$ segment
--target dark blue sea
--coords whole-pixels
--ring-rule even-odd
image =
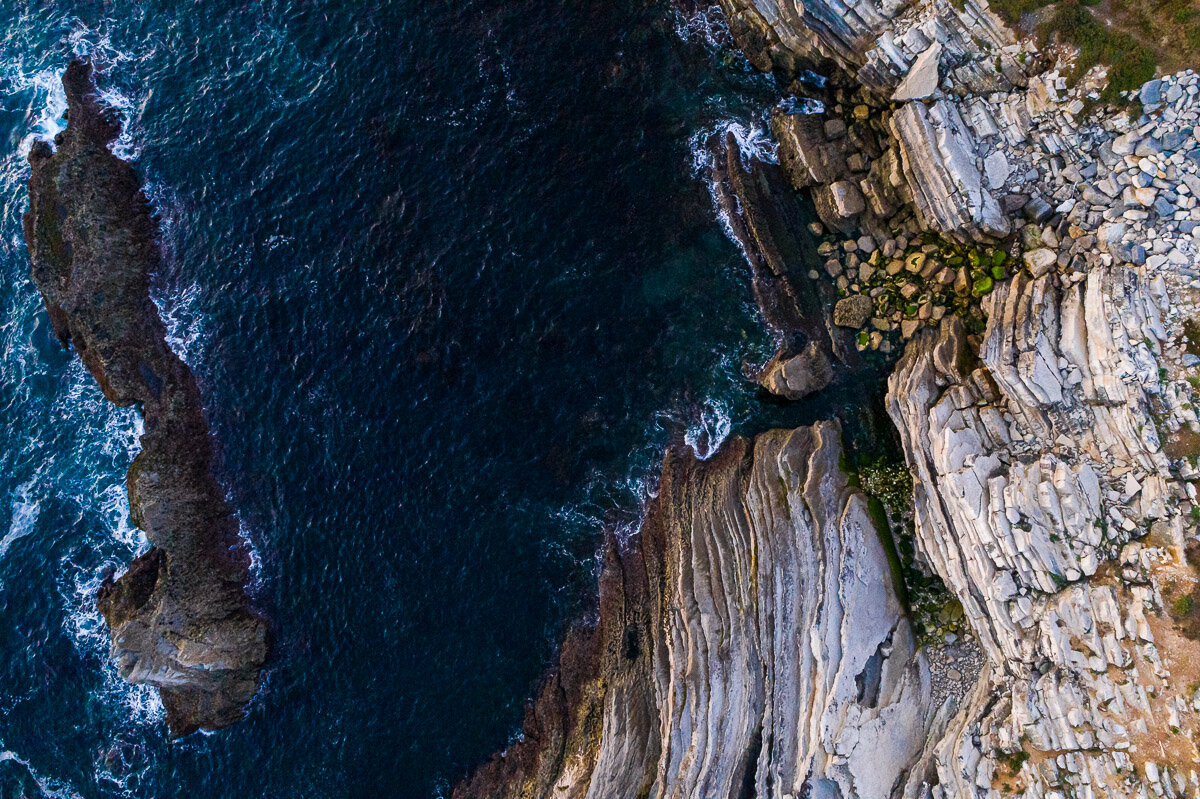
[[[762,113],[777,91],[729,47],[716,9],[680,10],[661,2],[288,0],[3,0],[0,11],[0,797],[435,797],[518,734],[524,704],[568,623],[588,613],[601,530],[634,530],[667,441],[684,438],[703,453],[763,410],[740,368],[771,350],[750,294],[744,259],[717,219],[703,172],[705,135],[728,128],[766,157]],[[78,361],[55,345],[32,281],[20,228],[28,146],[65,125],[59,76],[72,54],[88,56],[102,69],[101,88],[128,123],[117,152],[136,161],[161,216],[167,263],[152,288],[175,345],[198,376],[218,447],[220,475],[256,555],[254,595],[276,624],[277,651],[246,722],[221,732],[168,742],[156,694],[121,682],[106,657],[107,635],[92,601],[101,577],[147,547],[129,519],[123,475],[137,449],[137,415],[108,405]]]

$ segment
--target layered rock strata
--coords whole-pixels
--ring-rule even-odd
[[[524,737],[458,787],[454,797],[614,797],[889,796],[907,783],[930,729],[940,730],[952,717],[954,698],[939,710],[931,707],[928,666],[917,650],[890,571],[884,543],[863,494],[851,487],[838,466],[841,449],[837,424],[823,424],[730,441],[709,461],[698,461],[687,449],[667,453],[661,485],[635,545],[623,549],[610,540],[602,572],[598,625],[574,631],[565,644],[558,670],[548,679],[525,719]]]
[[[902,753],[880,757],[881,779],[833,778],[827,764],[850,765],[859,745],[880,745],[865,728],[847,728],[834,746],[813,731],[807,700],[763,730],[795,726],[797,762],[813,764],[808,772],[762,769],[781,731],[749,748],[726,724],[759,716],[755,690],[739,693],[727,714],[668,713],[672,667],[653,667],[656,688],[627,695],[595,690],[594,738],[560,739],[551,773],[568,777],[472,795],[905,797],[911,799],[1200,796],[1200,507],[1195,486],[1200,467],[1200,79],[1190,72],[1153,81],[1138,93],[1144,113],[1088,112],[1106,82],[1101,68],[1068,85],[1069,52],[1055,64],[1004,29],[983,3],[722,0],[733,32],[755,65],[794,78],[793,94],[810,93],[802,70],[816,67],[831,76],[823,113],[811,114],[812,103],[780,103],[771,120],[781,163],[795,188],[811,192],[818,215],[838,240],[821,244],[826,270],[841,296],[831,321],[859,332],[860,349],[908,345],[889,383],[888,406],[912,473],[917,554],[959,600],[987,662],[936,713],[925,698],[920,713],[896,713]],[[726,557],[694,562],[686,587],[705,586],[704,600],[684,600],[682,608],[778,603],[778,582],[719,580]],[[660,504],[687,495],[692,520],[720,511],[721,495],[677,493],[669,462],[663,491],[644,535],[643,554],[662,551]],[[790,667],[788,652],[757,645],[763,673],[788,674],[798,698],[821,686],[820,670]],[[754,761],[754,780],[708,783],[681,777],[710,767],[712,741],[731,747],[721,762]],[[648,598],[674,587],[669,556],[632,557]],[[809,545],[799,587],[829,600],[834,590],[810,570],[829,569],[835,547]],[[798,613],[791,635],[808,641],[813,656],[847,656],[823,627]],[[639,670],[619,671],[610,647],[592,661],[588,685],[602,685],[610,672],[643,686]],[[729,697],[726,665],[712,678],[712,658],[689,658],[710,696]],[[819,501],[804,493],[809,508],[782,537],[809,541]],[[595,763],[621,763],[654,779],[614,784]],[[740,645],[746,633],[724,635],[730,663],[755,663]],[[857,590],[856,576],[889,574],[880,563],[842,578],[842,590]],[[670,643],[671,617],[637,614]],[[723,527],[705,523],[692,548],[722,540]],[[782,275],[796,266],[785,261],[760,273]],[[513,753],[545,750],[529,737]],[[923,675],[930,652],[911,655]],[[756,563],[780,548],[759,545]]]
[[[847,333],[832,324],[830,310],[834,290],[824,281],[810,279],[800,267],[814,258],[811,242],[804,228],[800,206],[789,190],[786,176],[776,165],[745,157],[732,133],[709,142],[714,151],[709,177],[718,209],[741,248],[750,267],[754,297],[766,324],[776,338],[776,351],[768,362],[755,370],[754,379],[771,393],[793,400],[802,399],[828,386],[837,376],[855,365],[856,355]]]
[[[839,263],[832,269],[843,291],[875,298],[871,274],[905,253],[906,242],[926,233],[1000,245],[1019,258],[1017,275],[982,292],[983,333],[968,333],[967,320],[935,313],[907,322],[871,319],[877,330],[901,329],[911,343],[890,382],[889,406],[913,474],[918,549],[961,602],[990,663],[967,704],[941,737],[931,736],[904,796],[1180,796],[1197,794],[1198,677],[1195,608],[1200,546],[1193,517],[1196,435],[1197,342],[1186,333],[1200,275],[1197,243],[1197,80],[1191,73],[1154,82],[1141,91],[1146,116],[1083,115],[1104,79],[1100,70],[1072,87],[1017,43],[999,49],[1029,67],[1023,80],[1007,69],[1008,86],[980,90],[960,82],[944,35],[922,53],[938,52],[940,79],[932,90],[933,56],[918,57],[887,102],[879,102],[895,83],[864,78],[862,61],[832,59],[865,85],[853,110],[844,102],[826,117],[774,116],[782,159],[798,187],[813,187],[822,219],[844,234],[864,227],[884,244],[885,262]],[[894,10],[901,30],[913,11],[937,18],[963,13],[932,6]],[[806,34],[827,45],[832,35],[818,22]]]
[[[987,298],[985,333],[973,342],[956,318],[914,337],[890,382],[889,411],[900,430],[914,478],[919,547],[961,601],[994,668],[978,687],[977,701],[960,715],[960,730],[929,746],[940,752],[929,772],[926,796],[963,796],[983,788],[989,795],[1190,796],[1199,791],[1200,649],[1194,616],[1200,549],[1193,515],[1197,382],[1184,321],[1196,312],[1199,208],[1188,187],[1195,165],[1196,77],[1166,78],[1174,107],[1133,127],[1123,117],[1103,119],[1078,132],[1061,123],[1045,132],[1088,142],[1060,150],[1052,173],[1033,176],[1061,202],[1046,226],[1029,225],[1022,234],[1030,253],[1049,252]],[[1159,196],[1137,198],[1140,182]]]
[[[927,230],[962,240],[1002,237],[1012,232],[1004,196],[1013,193],[1002,170],[983,168],[999,141],[1010,135],[1020,138],[1028,125],[1027,101],[1036,104],[1040,87],[1029,82],[1047,66],[1029,44],[1017,41],[983,3],[906,2],[845,5],[834,3],[797,3],[790,0],[725,0],[723,4],[733,29],[755,63],[793,75],[810,66],[825,69],[835,89],[827,93],[825,114],[798,113],[805,104],[783,104],[772,113],[772,129],[780,145],[780,157],[798,189],[812,187],[819,215],[831,229],[893,235]],[[793,84],[792,92],[808,93],[804,84]]]
[[[890,99],[902,85],[905,90],[897,99],[911,99],[929,85],[928,71],[931,60],[942,64],[956,90],[977,93],[1007,89],[1024,82],[1022,65],[1002,48],[1013,43],[1013,36],[988,9],[986,3],[968,0],[960,4],[895,0],[869,0],[854,4],[825,0],[804,3],[797,0],[720,0],[732,32],[751,61],[761,69],[793,74],[810,67],[831,73],[877,99]],[[936,58],[929,58],[930,49],[936,49]],[[905,81],[915,71],[917,79]]]
[[[23,221],[35,280],[60,341],[72,345],[106,397],[116,405],[138,407],[144,420],[141,449],[129,469],[127,479],[131,518],[152,545],[119,579],[105,581],[97,602],[111,632],[113,657],[124,679],[158,687],[172,735],[222,727],[239,720],[256,690],[267,652],[266,622],[251,609],[246,590],[250,560],[236,522],[212,471],[212,445],[196,381],[185,363],[167,345],[165,328],[149,295],[149,278],[161,263],[157,226],[134,169],[109,149],[121,129],[116,113],[97,98],[90,65],[73,61],[63,79],[68,105],[68,125],[51,146],[41,141],[31,150],[30,208]]]

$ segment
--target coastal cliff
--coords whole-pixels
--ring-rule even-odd
[[[524,739],[461,785],[456,796],[729,797],[1175,797],[1200,793],[1200,513],[1194,481],[1200,477],[1200,310],[1200,79],[1191,71],[1156,79],[1129,93],[1071,47],[1045,47],[1017,36],[983,3],[795,3],[788,0],[722,0],[731,31],[752,63],[779,76],[791,95],[804,95],[812,68],[829,78],[818,114],[800,103],[781,103],[770,115],[781,166],[795,190],[810,193],[824,236],[816,249],[837,299],[823,325],[792,313],[798,265],[776,257],[769,234],[770,202],[729,143],[722,206],[747,255],[764,319],[785,343],[796,332],[811,349],[783,346],[758,380],[793,400],[823,388],[833,363],[853,380],[843,339],[849,330],[857,350],[898,354],[886,400],[912,478],[911,517],[915,567],[940,579],[966,619],[970,668],[944,669],[939,638],[914,638],[917,609],[897,601],[903,574],[842,522],[864,500],[827,456],[834,430],[826,424],[732,443],[703,465],[668,456],[661,491],[632,550],[608,558],[597,629],[621,639],[608,608],[617,563],[638,576],[637,657],[623,665],[622,691],[607,683],[620,647],[596,648],[579,688],[592,697],[591,734],[560,737],[554,761],[542,759],[536,780],[524,765],[544,742],[530,732],[548,693],[530,714]],[[891,688],[870,702],[872,640]],[[558,692],[562,728],[581,723],[569,693]],[[575,678],[566,655],[552,685]],[[855,529],[887,533],[866,516]]]
[[[598,626],[573,631],[564,646],[558,669],[548,678],[527,717],[524,737],[457,788],[454,797],[518,797],[767,796],[817,790],[825,795],[884,796],[907,779],[929,730],[945,724],[947,713],[932,706],[929,666],[920,655],[889,567],[885,538],[864,494],[851,486],[838,465],[842,452],[838,425],[827,423],[730,441],[709,461],[699,461],[687,450],[671,450],[665,459],[660,490],[633,545],[625,550],[610,540],[602,572]]]
[[[268,648],[266,622],[249,606],[249,556],[212,469],[212,444],[197,383],[186,364],[169,348],[163,323],[149,295],[149,278],[161,264],[157,225],[133,167],[109,150],[121,127],[116,113],[97,98],[91,66],[76,60],[62,78],[68,103],[68,125],[51,146],[39,141],[30,152],[30,208],[23,221],[34,277],[59,340],[73,347],[110,402],[139,408],[144,424],[140,450],[126,475],[131,517],[152,545],[118,579],[105,581],[96,600],[111,633],[113,657],[124,679],[158,687],[172,736],[222,727],[239,720],[256,690]]]

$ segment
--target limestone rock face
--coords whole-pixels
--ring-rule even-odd
[[[611,542],[601,580],[600,621],[595,629],[574,632],[558,669],[527,716],[525,738],[479,770],[456,790],[455,797],[629,797],[800,796],[885,797],[908,778],[932,722],[928,667],[916,648],[864,495],[849,486],[839,467],[839,429],[833,422],[762,434],[752,443],[734,439],[708,462],[676,450],[666,457],[660,492],[644,523],[637,547],[622,552]]]
[[[639,553],[622,556],[633,659],[616,664],[614,645],[598,650],[594,675],[620,674],[619,684],[592,682],[591,738],[556,738],[557,760],[520,796],[904,797],[904,799],[1200,796],[1200,78],[1190,71],[1152,81],[1141,93],[1145,113],[1135,121],[1119,110],[1085,115],[1086,99],[1103,87],[1102,69],[1084,74],[1073,87],[1030,45],[997,30],[983,4],[872,3],[851,6],[790,0],[725,0],[731,27],[760,67],[788,71],[808,62],[833,70],[824,114],[795,114],[788,103],[772,113],[780,164],[795,189],[810,189],[821,226],[840,235],[822,245],[825,272],[846,296],[834,307],[833,325],[870,322],[864,344],[885,354],[897,339],[909,340],[889,382],[888,412],[899,432],[912,480],[916,552],[956,597],[987,661],[959,706],[952,699],[934,710],[923,689],[917,707],[900,690],[860,717],[874,671],[857,671],[854,702],[830,699],[844,694],[829,670],[853,674],[886,623],[852,597],[863,589],[858,576],[876,573],[888,585],[887,568],[844,561],[848,551],[871,552],[865,538],[846,534],[855,492],[844,485],[826,453],[826,426],[736,443],[709,463],[667,458],[662,492],[648,518]],[[920,304],[920,288],[910,281],[899,292],[915,310],[871,319],[870,276],[921,275],[962,298],[955,310]],[[1000,260],[979,261],[974,285],[964,267],[937,270],[939,237],[984,243]],[[921,675],[937,648],[913,654],[910,644],[877,649],[891,674]],[[868,723],[831,723],[831,707],[855,708],[849,716]],[[871,777],[856,765],[867,747],[878,753]],[[797,634],[809,642],[799,655],[778,644]],[[943,670],[934,669],[932,696],[943,696]],[[889,591],[874,599],[894,618]],[[770,265],[771,274],[786,274],[786,257]],[[871,725],[892,718],[886,737]],[[500,789],[460,795],[517,795]]]
[[[1181,729],[1191,709],[1200,645],[1180,634],[1165,612],[1161,598],[1175,579],[1189,575],[1181,517],[1169,501],[1171,476],[1149,408],[1160,383],[1151,349],[1161,336],[1162,299],[1145,267],[1099,266],[1075,279],[1021,274],[992,294],[982,344],[974,350],[957,318],[914,338],[889,382],[888,410],[899,429],[913,477],[919,549],[961,602],[992,664],[973,700],[940,742],[931,740],[927,774],[909,784],[906,796],[967,797],[984,785],[996,795],[1048,796],[1060,785],[1102,796],[1190,795],[1196,790],[1195,747]]]
[[[1047,86],[1030,80],[1045,67],[1031,46],[1018,42],[980,0],[956,4],[929,0],[871,0],[854,4],[789,0],[721,0],[733,33],[756,66],[790,75],[806,67],[822,71],[839,90],[821,115],[775,111],[771,127],[779,142],[781,160],[797,188],[812,186],[817,211],[825,225],[847,234],[860,227],[872,233],[893,233],[914,212],[920,228],[962,240],[994,240],[1008,235],[1012,225],[1000,204],[1009,172],[995,155],[999,143],[1015,144],[1027,136],[1030,116],[1044,109]]]
[[[829,0],[805,3],[798,0],[720,0],[733,33],[756,66],[794,71],[807,66],[840,73],[881,100],[887,99],[912,70],[919,57],[937,42],[949,89],[956,93],[1006,91],[1024,82],[1020,64],[1003,48],[1013,43],[1012,35],[988,9],[987,3],[969,0],[959,9],[927,0],[866,0],[853,5]]]
[[[891,99],[896,102],[926,98],[937,92],[939,81],[939,66],[942,47],[940,42],[935,41],[915,59],[908,73],[893,94]]]
[[[74,61],[63,79],[69,106],[69,125],[55,140],[56,150],[41,142],[31,151],[30,208],[23,221],[34,276],[59,339],[72,345],[109,400],[121,406],[138,405],[144,418],[142,448],[129,470],[127,479],[131,518],[153,545],[123,576],[102,586],[97,602],[112,634],[112,654],[126,680],[158,686],[173,735],[225,726],[241,718],[258,685],[259,674],[268,652],[266,622],[250,608],[246,590],[249,560],[235,520],[211,471],[211,442],[197,385],[188,367],[167,346],[165,328],[148,293],[148,277],[160,264],[156,225],[134,169],[108,149],[120,130],[114,113],[98,101],[90,66]]]
[[[917,102],[904,103],[891,118],[892,132],[897,143],[906,184],[912,194],[914,207],[925,228],[970,239],[978,232],[993,237],[1003,237],[1010,232],[1010,225],[997,200],[985,187],[983,175],[976,165],[976,145],[956,105],[945,101],[939,101],[930,106]]]

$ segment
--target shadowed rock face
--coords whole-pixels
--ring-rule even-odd
[[[67,129],[56,137],[54,150],[42,141],[31,150],[30,208],[23,221],[34,277],[60,341],[72,344],[106,396],[117,405],[139,407],[144,420],[141,449],[126,475],[132,519],[153,546],[118,579],[105,581],[97,600],[112,635],[112,654],[126,680],[158,686],[173,736],[226,726],[240,719],[255,690],[268,648],[266,622],[250,608],[246,590],[249,560],[235,520],[212,473],[212,446],[197,384],[187,365],[167,346],[165,328],[149,295],[148,278],[161,263],[156,224],[134,169],[108,149],[121,128],[114,112],[97,101],[90,65],[73,61],[63,79],[69,106]]]
[[[753,293],[765,323],[776,339],[776,352],[768,362],[757,369],[752,378],[771,393],[794,401],[818,392],[859,363],[850,334],[833,326],[830,311],[836,296],[833,286],[826,281],[807,278],[807,265],[817,260],[816,249],[805,232],[800,206],[783,170],[777,165],[745,157],[731,133],[708,142],[714,153],[709,174],[719,210],[744,254],[751,271]]]
[[[704,463],[682,449],[667,453],[659,495],[647,516],[636,546],[622,552],[610,541],[602,573],[598,624],[569,635],[560,664],[527,714],[523,738],[457,788],[454,797],[587,797],[591,798],[804,796],[883,797],[906,781],[932,724],[944,724],[944,715],[931,712],[928,667],[916,648],[892,580],[885,552],[863,494],[852,488],[838,466],[841,449],[837,424],[828,422],[792,431],[774,430],[749,441],[734,439]]]

